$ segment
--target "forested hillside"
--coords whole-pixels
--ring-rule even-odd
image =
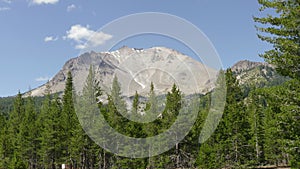
[[[160,155],[147,158],[137,159],[121,157],[106,151],[91,140],[84,131],[79,123],[75,111],[73,99],[74,91],[70,72],[62,98],[46,93],[41,105],[37,104],[36,98],[28,97],[24,98],[20,93],[15,97],[12,110],[8,112],[1,112],[0,163],[1,168],[60,168],[63,163],[75,168],[225,168],[245,168],[266,165],[299,166],[299,138],[300,132],[299,117],[300,86],[298,80],[290,80],[281,85],[277,86],[253,89],[246,97],[240,88],[238,81],[230,69],[225,70],[227,90],[226,105],[222,119],[213,135],[203,144],[198,144],[198,138],[205,119],[208,113],[210,105],[210,93],[199,97],[200,109],[197,120],[189,134],[174,148]],[[125,135],[138,138],[143,138],[156,135],[166,130],[176,119],[181,106],[183,94],[175,84],[165,97],[166,108],[160,113],[161,117],[150,123],[139,123],[131,121],[121,115],[115,106],[114,101],[122,98],[119,84],[116,77],[112,86],[112,91],[108,96],[106,105],[98,101],[99,112],[103,114],[109,124],[119,132]],[[103,94],[95,81],[92,66],[82,95],[93,95],[95,99]],[[158,98],[154,91],[155,86],[151,85],[149,97],[146,102],[145,113],[155,113],[147,110],[151,108],[150,104],[158,103],[152,100]],[[131,110],[137,113],[138,107],[141,103],[137,92]]]

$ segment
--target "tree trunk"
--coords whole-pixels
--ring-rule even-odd
[[[179,152],[179,143],[176,143],[176,167],[179,168],[180,161]]]
[[[106,169],[106,154],[105,150],[103,150],[104,154],[103,161],[103,168]]]

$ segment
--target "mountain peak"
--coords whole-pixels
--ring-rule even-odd
[[[239,61],[231,67],[232,71],[239,72],[251,69],[262,65],[272,67],[270,64],[262,62],[257,62],[246,60],[243,60]]]
[[[131,50],[133,49],[125,45],[123,46],[118,49],[120,51],[124,51]]]
[[[259,62],[254,62],[247,60],[243,60],[238,62],[231,67],[232,70],[235,74],[238,80],[240,85],[261,87],[267,85],[271,86],[272,85],[277,85],[282,83],[288,79],[288,78],[282,76],[277,73],[272,65],[267,63]]]
[[[113,77],[117,76],[121,85],[123,96],[134,96],[136,89],[140,95],[147,95],[150,89],[149,86],[153,81],[157,94],[164,94],[169,91],[174,83],[186,94],[203,93],[210,91],[213,87],[215,78],[217,74],[216,70],[207,67],[194,59],[175,50],[164,47],[154,47],[146,49],[131,48],[127,46],[123,46],[117,50],[109,52],[103,52],[97,53],[92,51],[83,54],[66,62],[62,69],[59,71],[49,83],[50,89],[53,93],[61,92],[64,90],[65,82],[68,71],[71,71],[72,75],[73,75],[74,87],[77,92],[81,92],[85,84],[85,80],[88,74],[90,65],[93,65],[95,71],[95,75],[103,90],[109,93],[111,86]],[[33,96],[40,96],[44,94],[46,89],[45,85],[31,91]],[[196,77],[192,72],[198,72]]]

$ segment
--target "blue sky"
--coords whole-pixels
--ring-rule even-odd
[[[257,37],[252,16],[261,16],[258,10],[259,4],[254,0],[249,1],[233,0],[228,0],[224,1],[216,0],[190,0],[186,1],[178,0],[113,0],[106,1],[100,0],[0,0],[0,18],[1,22],[0,31],[0,57],[1,61],[0,72],[1,81],[0,86],[0,96],[7,96],[16,94],[19,89],[22,93],[30,88],[34,88],[45,83],[47,79],[51,78],[57,73],[67,60],[77,56],[84,47],[84,43],[89,33],[94,33],[100,28],[112,21],[126,15],[143,12],[159,12],[172,14],[187,20],[200,29],[208,37],[215,47],[225,68],[229,67],[238,61],[246,59],[254,61],[264,61],[257,55],[271,47],[265,43],[260,41]],[[192,55],[187,49],[178,43],[155,37],[147,36],[149,37],[134,37],[117,45],[128,45],[129,47],[146,48],[154,46],[167,46],[178,50],[188,55]],[[103,43],[111,37],[103,32],[99,36]]]

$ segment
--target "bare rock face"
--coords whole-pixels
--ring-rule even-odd
[[[242,60],[238,62],[231,67],[232,71],[236,72],[237,73],[238,73],[248,70],[252,69],[256,67],[263,66],[269,67],[273,67],[273,66],[267,63],[258,62],[254,62],[246,60]]]
[[[245,86],[253,86],[260,87],[277,85],[281,84],[286,81],[290,79],[287,77],[282,76],[276,72],[275,68],[276,67],[272,65],[267,63],[258,62],[254,62],[246,60],[244,60],[238,62],[231,67],[231,69],[236,76],[238,80],[240,85]]]
[[[201,63],[177,51],[163,47],[155,47],[147,49],[139,49],[123,47],[118,50],[110,52],[102,52],[98,53],[94,52],[85,53],[76,58],[71,59],[65,63],[63,67],[48,83],[51,93],[63,92],[68,71],[72,71],[74,86],[77,93],[81,92],[85,83],[85,80],[88,74],[90,65],[93,65],[96,73],[96,77],[104,91],[109,92],[111,87],[112,81],[114,76],[117,76],[121,86],[123,96],[133,96],[136,90],[141,95],[147,95],[150,89],[150,84],[152,81],[158,94],[163,94],[170,90],[174,83],[179,86],[180,90],[185,94],[201,93],[205,93],[213,89],[215,80],[216,80],[217,71],[207,67]],[[42,96],[46,91],[46,84],[38,88],[32,90],[31,93],[34,96]]]

